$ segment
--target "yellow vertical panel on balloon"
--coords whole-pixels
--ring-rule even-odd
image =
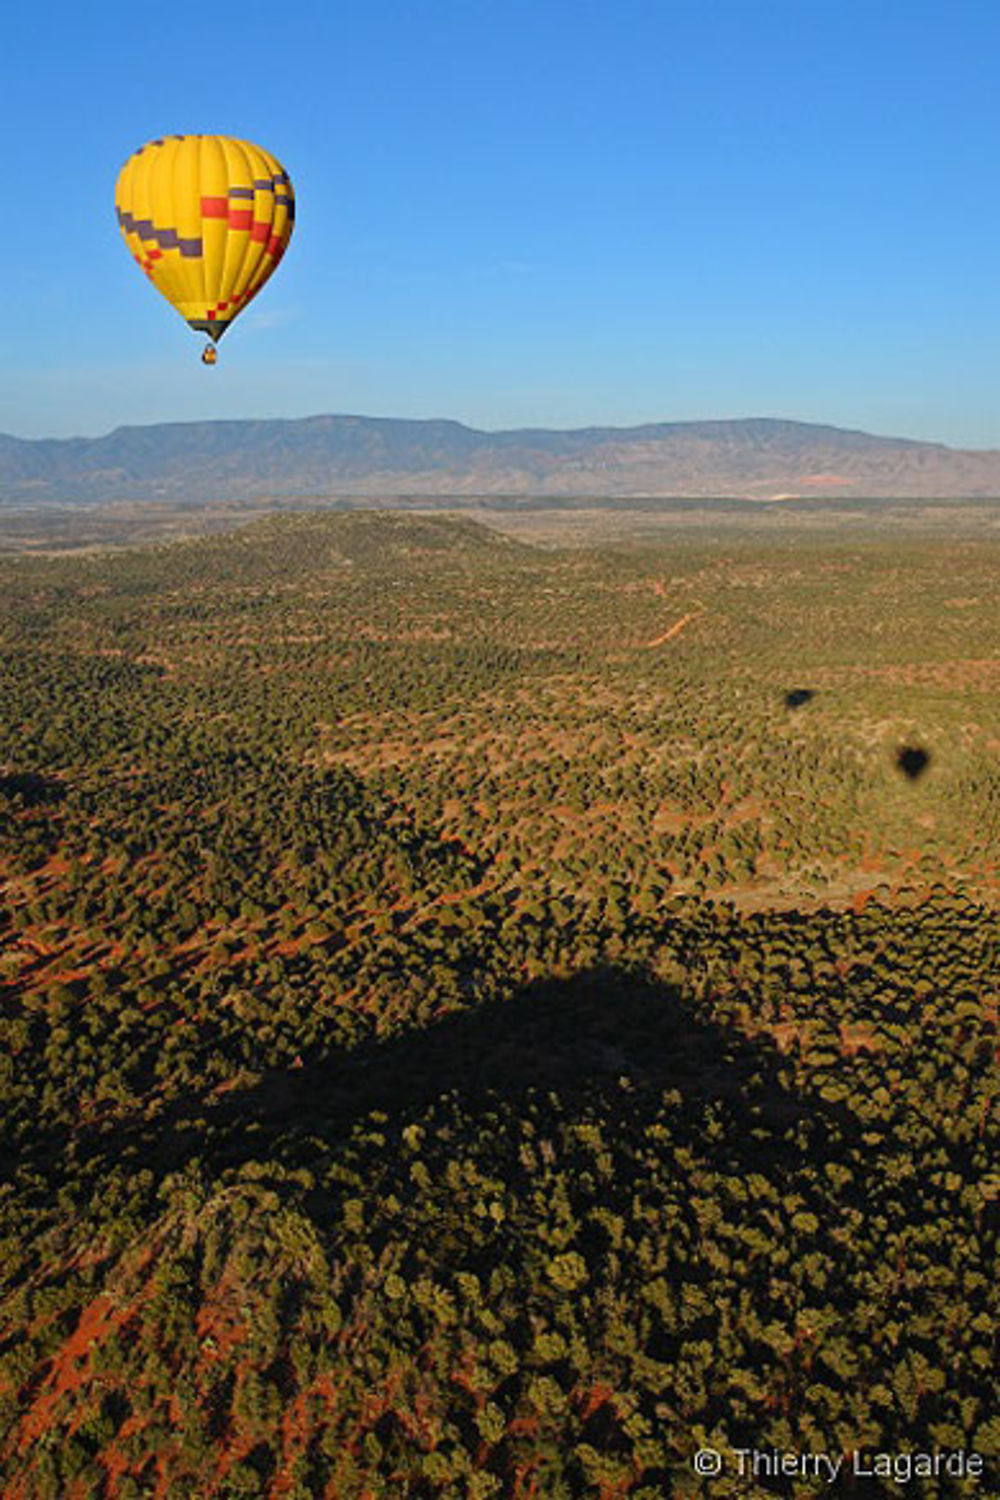
[[[228,230],[221,286],[221,298],[232,304],[235,312],[237,304],[233,300],[240,288],[241,271],[251,243],[251,227],[253,216],[253,179],[247,149],[242,141],[227,139],[222,142],[225,155],[228,184]]]
[[[200,138],[186,135],[179,142],[172,175],[172,201],[168,208],[175,215],[183,270],[183,299],[177,306],[186,318],[198,317],[196,309],[204,306],[205,300],[202,222],[200,207]]]
[[[252,231],[252,241],[237,291],[248,302],[264,283],[266,276],[262,275],[262,269],[266,262],[265,250],[273,218],[274,174],[271,158],[262,149],[250,146],[248,150],[255,188],[254,209],[254,225]]]
[[[135,222],[141,226],[149,222],[152,217],[149,183],[153,153],[148,147],[139,157],[135,164],[132,185],[132,211]],[[149,275],[148,252],[152,246],[139,227],[136,231],[139,237],[138,253],[143,270]]]
[[[229,207],[228,194],[229,184],[225,152],[219,138],[204,135],[200,141],[201,156],[199,181],[204,263],[204,296],[209,305],[208,316],[212,315],[211,309],[223,299],[222,287],[229,227],[228,222]]]
[[[152,162],[149,179],[150,198],[154,208],[154,221],[153,232],[161,255],[156,262],[153,274],[155,285],[175,305],[184,295],[184,271],[179,250],[177,232],[171,228],[176,221],[173,188],[173,171],[179,145],[176,139],[168,138],[152,153]]]

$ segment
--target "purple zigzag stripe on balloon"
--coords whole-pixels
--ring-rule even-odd
[[[183,258],[197,258],[203,254],[203,242],[201,238],[181,238],[175,228],[159,229],[154,226],[151,220],[134,218],[130,212],[117,209],[118,222],[126,232],[137,234],[143,242],[153,242],[163,250],[178,249]]]
[[[258,179],[254,179],[254,187],[261,190],[275,191],[280,186],[291,186],[290,179],[287,173],[282,171],[269,178]]]

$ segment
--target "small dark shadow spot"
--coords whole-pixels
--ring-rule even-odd
[[[896,764],[901,773],[911,780],[916,780],[924,773],[930,762],[930,754],[919,746],[907,746],[899,749],[896,755]]]
[[[0,776],[0,797],[17,806],[28,808],[61,801],[66,795],[65,789],[59,782],[34,772],[25,772]]]
[[[816,695],[816,691],[808,688],[796,688],[786,692],[784,696],[784,706],[789,709],[796,709],[811,701]]]

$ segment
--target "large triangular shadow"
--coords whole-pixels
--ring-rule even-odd
[[[633,1135],[661,1114],[665,1092],[677,1100],[673,1134],[706,1151],[705,1122],[710,1115],[725,1126],[712,1149],[719,1167],[744,1172],[788,1169],[840,1156],[857,1129],[856,1117],[844,1107],[798,1091],[789,1063],[765,1034],[752,1037],[708,1018],[677,989],[647,974],[603,967],[568,978],[527,983],[514,997],[441,1018],[423,1029],[364,1043],[350,1051],[318,1051],[297,1067],[272,1070],[247,1087],[213,1098],[195,1089],[154,1120],[74,1132],[76,1163],[129,1160],[161,1177],[196,1158],[210,1178],[246,1163],[274,1161],[287,1168],[309,1166],[326,1153],[335,1153],[353,1126],[375,1111],[399,1128],[446,1097],[470,1120],[513,1120],[537,1099],[556,1096],[562,1117],[600,1118],[611,1130]],[[39,1167],[56,1172],[66,1137],[61,1133],[31,1151]]]

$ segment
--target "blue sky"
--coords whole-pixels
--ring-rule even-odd
[[[0,430],[25,436],[98,434],[123,423],[325,412],[454,417],[480,427],[559,426],[753,415],[794,417],[973,446],[1000,446],[1000,7],[992,0],[646,0],[346,0],[338,5],[177,3],[164,7],[55,1],[44,8],[18,5],[4,27],[7,195],[15,208],[0,247],[6,306],[0,333]],[[131,150],[160,133],[201,131],[237,134],[270,148],[290,170],[298,195],[297,231],[281,269],[226,337],[214,372],[198,364],[199,341],[134,267],[113,221],[114,178]]]

